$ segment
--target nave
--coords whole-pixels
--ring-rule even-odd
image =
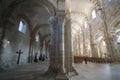
[[[119,80],[120,78],[120,64],[116,63],[110,63],[112,64],[106,63],[107,64],[101,63],[102,64],[89,62],[86,64],[83,62],[81,63],[75,63],[75,65],[74,65],[76,70],[78,73],[78,75],[73,76],[75,77],[70,77],[67,75],[68,76],[70,80]],[[18,66],[17,68],[13,69],[0,73],[0,79],[3,80],[55,80],[54,77],[55,79],[55,74],[53,72],[49,72],[48,74],[47,70],[49,65],[49,62],[47,61],[43,61],[45,62],[41,62],[33,64],[34,63],[27,64],[23,66],[23,65]]]
[[[0,74],[1,72],[0,80],[49,80],[78,80],[120,80],[119,74],[120,52],[120,0],[0,0]],[[49,60],[49,63],[44,61]],[[84,60],[86,63],[88,64],[84,64]]]

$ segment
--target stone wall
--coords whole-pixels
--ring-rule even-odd
[[[29,34],[25,34],[20,32],[19,30],[18,32],[18,25],[15,25],[9,24],[8,27],[5,39],[4,38],[3,52],[1,56],[2,56],[2,61],[1,65],[3,69],[7,69],[15,67],[17,63],[18,55],[16,52],[20,50],[24,53],[22,55],[21,53],[20,60],[20,65],[23,64],[27,63],[28,57],[29,43],[30,37],[29,39]]]

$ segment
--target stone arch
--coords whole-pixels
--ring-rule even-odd
[[[32,32],[32,34],[34,34],[38,32],[39,32],[39,30],[40,28],[45,26],[49,26],[49,24],[38,24],[40,25],[36,25]]]
[[[96,7],[100,6],[100,1],[94,0],[90,0],[90,2],[94,4],[95,8]]]
[[[31,36],[31,40],[32,38],[31,42],[30,46],[31,44],[29,51],[29,55],[31,55],[32,54],[33,56],[32,48],[34,45],[33,45],[35,41],[35,37],[38,32],[38,34],[40,39],[39,44],[40,42],[39,48],[40,46],[40,51],[42,49],[43,45],[43,39],[44,35],[43,37],[40,31],[39,32],[40,28],[47,26],[50,26],[47,24],[37,24],[33,30],[32,29]],[[31,59],[29,59],[29,62],[32,62],[32,58],[31,58],[32,56],[30,56]],[[41,55],[41,51],[40,52]],[[46,37],[45,36],[45,38],[46,38]]]
[[[87,17],[84,13],[75,11],[73,12],[72,10],[71,14],[73,14],[78,15],[84,19],[88,18]]]
[[[31,0],[15,0],[10,4],[12,5],[9,5],[7,9],[2,13],[2,18],[5,19],[5,17],[9,17],[13,11],[23,3]],[[56,12],[54,6],[51,4],[53,3],[51,3],[47,0],[48,1],[42,0],[41,1],[39,4],[39,7],[41,5],[42,6],[46,9],[51,16],[55,16],[56,14]],[[36,0],[34,0],[34,1],[35,1]]]
[[[95,55],[100,58],[101,54],[101,47],[100,47],[102,43],[100,42],[104,40],[105,40],[104,35],[101,31],[102,30],[98,30],[94,35],[95,40],[94,41],[95,45],[96,43],[95,48],[95,52],[96,54]],[[103,48],[104,49],[107,47]]]
[[[30,1],[30,0],[16,0],[11,3],[11,5],[8,6],[8,8],[6,10],[3,11],[3,13],[2,13],[2,26],[4,26],[3,28],[2,34],[4,34],[6,31],[4,30],[5,29],[7,28],[7,26],[4,26],[6,22],[7,23],[8,22],[8,20],[12,15],[13,12],[14,12],[15,9],[18,8],[20,5],[23,4],[24,2]],[[52,3],[50,3],[49,1],[41,0],[40,3],[39,2],[37,6],[41,6],[44,7],[48,12],[50,16],[55,16],[56,15],[56,12],[54,6],[52,5]],[[27,22],[29,22],[30,23],[30,21],[28,21],[28,19],[24,15],[18,15],[18,17],[24,17],[27,20]],[[30,27],[29,30],[31,31]],[[32,1],[32,0],[31,0]],[[7,25],[7,24],[6,25]]]
[[[109,26],[108,31],[109,34],[111,34],[111,32],[115,26],[117,26],[120,22],[120,16],[119,16],[113,20]]]
[[[91,18],[91,14],[93,10],[97,11],[101,9],[101,6],[99,1],[95,0],[90,0],[93,5],[90,9],[89,14],[90,20]]]
[[[78,23],[80,26],[81,24],[80,25],[78,21],[74,20],[71,19],[70,15],[66,15],[65,19],[64,20],[63,25],[67,25],[65,24],[72,22]],[[85,14],[84,14],[80,12],[72,12],[70,13],[77,14],[82,17],[83,22],[84,20],[88,20],[88,19]]]
[[[14,1],[13,1],[11,5],[6,8],[7,9],[3,11],[2,16],[2,24],[3,22],[2,26],[3,28],[2,33],[2,37],[1,42],[2,44],[0,44],[0,53],[3,53],[1,46],[3,45],[3,41],[4,41],[7,31],[8,27],[7,24],[8,26],[8,20],[12,15],[14,11],[15,13],[15,9],[18,9],[16,8],[21,7],[19,6],[25,2],[30,1],[38,1],[36,0],[16,0]],[[39,4],[36,6],[41,6],[47,10],[50,16],[55,16],[56,14],[55,8],[54,7],[49,1],[41,0]],[[26,21],[26,22],[31,23],[28,18],[24,15],[20,15],[18,14],[14,16],[19,18],[16,19],[24,18]],[[32,33],[31,31],[33,30],[29,27],[29,31]],[[29,24],[29,26],[34,26],[31,24]]]
[[[120,61],[119,56],[120,58],[120,45],[118,41],[117,42],[118,38],[116,35],[116,33],[117,35],[116,30],[120,29],[120,26],[119,28],[115,28],[120,24],[120,16],[119,16],[117,17],[113,20],[109,26],[108,31],[108,33],[112,42],[111,43],[113,52],[115,53],[113,54],[112,54],[114,58],[114,60],[119,61]]]
[[[42,42],[44,40],[42,39],[43,37],[39,31],[40,28],[47,26],[50,26],[47,24],[39,24],[41,25],[36,25],[32,32],[31,31],[31,36],[34,38],[37,32],[38,33],[39,33],[40,38],[41,36],[41,41],[39,42]]]
[[[89,19],[93,18],[92,17],[92,15],[91,15],[93,10],[95,9],[94,5],[93,8],[92,6],[88,14],[89,15]]]
[[[43,42],[46,38],[50,36],[52,34],[45,34],[47,35],[43,36],[42,41]]]
[[[4,26],[2,31],[2,34],[5,34],[6,33],[7,26],[4,25],[7,25],[8,19],[12,15],[12,12],[14,12],[14,11],[18,7],[23,3],[31,0],[16,0],[11,3],[11,5],[8,6],[8,8],[6,10],[3,11],[3,13],[2,13],[2,22],[3,23],[2,26]],[[38,6],[43,6],[48,12],[50,14],[50,16],[55,16],[56,15],[56,12],[54,6],[52,5],[52,3],[50,3],[49,1],[41,0]],[[1,36],[1,39],[3,39],[5,35],[3,35]],[[22,17],[24,17],[25,18],[25,16],[22,15]],[[26,17],[27,22],[29,22]],[[30,31],[32,30],[29,28]],[[32,0],[31,1],[32,1]],[[20,16],[21,16],[21,15]],[[5,24],[6,23],[6,24]]]

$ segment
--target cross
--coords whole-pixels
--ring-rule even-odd
[[[15,52],[19,55],[18,56],[17,64],[19,64],[20,58],[20,56],[23,52],[22,53],[20,49],[18,52]]]

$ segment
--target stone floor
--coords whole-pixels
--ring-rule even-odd
[[[77,71],[77,72],[80,74],[69,79],[72,80],[120,80],[120,63],[105,64],[91,63],[90,62],[87,64],[82,63],[78,64],[75,64],[75,67]]]
[[[70,80],[120,80],[120,64],[116,63],[108,64],[104,64],[90,63],[90,62],[87,64],[81,63],[75,64],[75,67],[77,71],[80,74],[70,78]],[[8,70],[4,72],[0,73],[0,80],[54,80],[54,78],[55,74],[52,74],[52,71],[51,74],[47,75],[47,73],[45,73],[48,68],[49,64],[48,62],[38,62],[40,63],[32,64],[28,64],[23,66],[19,66],[15,69]]]

